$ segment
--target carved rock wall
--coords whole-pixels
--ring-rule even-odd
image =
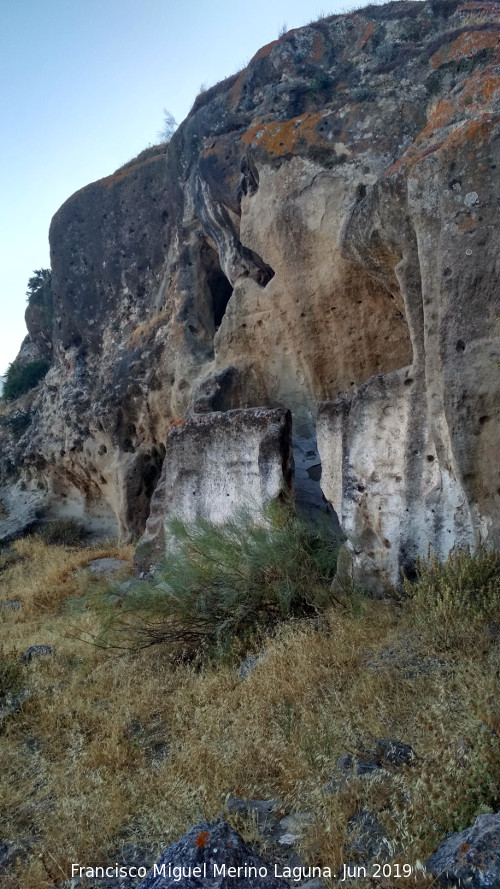
[[[494,2],[432,0],[393,3],[321,20],[262,47],[244,70],[200,95],[168,147],[151,148],[115,174],[76,193],[56,214],[51,229],[55,321],[52,334],[54,361],[32,411],[32,424],[18,443],[18,459],[27,487],[43,486],[56,512],[66,500],[88,517],[106,517],[119,534],[133,536],[143,531],[162,464],[169,425],[182,417],[249,407],[290,408],[297,437],[314,445],[317,402],[333,403],[321,409],[317,438],[324,467],[320,482],[353,540],[360,576],[376,573],[373,587],[384,588],[430,542],[442,555],[454,544],[482,536],[499,543],[500,478],[496,452],[499,433],[499,292],[498,237],[500,114],[499,4]]]
[[[178,518],[189,523],[200,517],[219,524],[235,515],[243,506],[258,517],[263,509],[273,500],[279,499],[290,486],[293,474],[293,460],[291,434],[291,413],[285,410],[240,409],[223,412],[206,414],[174,424],[168,433],[165,458],[161,478],[153,497],[150,514],[145,531],[137,547],[135,563],[139,570],[147,571],[163,557],[168,547],[168,530],[165,526],[170,518]]]

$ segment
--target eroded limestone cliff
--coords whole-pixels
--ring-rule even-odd
[[[43,485],[53,512],[80,512],[126,535],[142,532],[160,473],[170,423],[188,414],[261,406],[291,409],[296,434],[315,445],[316,428],[322,467],[321,485],[351,541],[357,575],[379,592],[430,545],[439,553],[481,537],[500,544],[500,468],[497,456],[500,427],[499,313],[500,5],[494,2],[433,0],[392,3],[325,19],[288,33],[259,51],[244,70],[201,94],[169,145],[150,149],[114,174],[75,193],[55,215],[50,232],[54,294],[53,363],[34,406],[31,425],[19,442],[17,459],[28,486]]]

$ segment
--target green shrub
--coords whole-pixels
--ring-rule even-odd
[[[121,601],[121,607],[105,608],[105,619],[100,644],[139,647],[165,642],[223,644],[235,636],[250,632],[258,626],[266,626],[293,615],[312,615],[332,602],[331,582],[335,571],[337,546],[329,527],[309,524],[285,507],[273,505],[257,522],[248,511],[218,526],[200,519],[190,525],[174,519],[168,527],[176,548],[150,581],[138,582]]]
[[[68,518],[61,518],[40,526],[37,530],[37,534],[47,545],[75,546],[79,546],[87,535],[87,531],[79,522],[74,519]]]
[[[436,736],[435,755],[423,764],[414,802],[416,818],[421,833],[430,848],[452,832],[460,831],[471,825],[479,814],[497,812],[500,805],[500,737],[485,725],[478,725],[473,737],[464,737],[461,744],[465,751],[458,763],[455,740]]]
[[[40,269],[34,271],[33,276],[29,279],[28,284],[27,296],[29,307],[38,306],[43,308],[45,322],[47,326],[51,326],[53,318],[53,297],[51,271],[50,269]]]
[[[441,563],[436,556],[416,562],[417,580],[413,585],[406,577],[403,582],[405,591],[412,601],[412,610],[417,624],[432,638],[441,644],[452,645],[462,640],[469,630],[494,619],[500,608],[500,570],[498,553],[481,544],[474,554],[467,549],[452,551],[445,562]]]
[[[10,364],[7,371],[3,392],[3,397],[7,400],[13,400],[19,397],[33,388],[41,381],[46,374],[50,366],[50,362],[42,358],[21,365],[14,363]]]

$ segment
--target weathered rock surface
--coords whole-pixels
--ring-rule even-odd
[[[46,505],[47,499],[46,494],[38,490],[25,490],[19,485],[14,485],[0,490],[0,504],[2,508],[0,515],[0,544],[6,544],[20,536],[36,524],[38,518]]]
[[[246,799],[234,797],[230,797],[226,801],[225,807],[230,814],[240,814],[254,819],[261,828],[271,821],[275,822],[275,812],[282,807],[282,803],[277,800],[264,800]]]
[[[323,492],[332,503],[353,546],[355,578],[380,594],[430,545],[442,556],[453,546],[482,539],[500,544],[500,478],[495,456],[500,430],[498,211],[499,201],[500,65],[499,3],[452,0],[391,3],[329,18],[288,33],[259,50],[244,70],[201,94],[168,145],[149,149],[116,173],[75,193],[55,215],[50,232],[54,292],[53,363],[34,404],[31,424],[16,444],[16,458],[28,486],[44,485],[55,513],[84,516],[88,522],[125,536],[143,531],[160,473],[169,423],[187,415],[259,406],[291,408],[296,436],[315,443],[316,404],[321,401],[317,434]]]
[[[479,815],[473,826],[459,833],[451,834],[428,860],[426,866],[443,886],[467,886],[473,889],[498,889],[500,885],[500,813]]]
[[[88,565],[87,570],[92,574],[101,577],[107,577],[111,576],[117,572],[122,571],[122,572],[129,566],[127,560],[115,558],[108,557],[104,558],[93,559]]]
[[[345,850],[346,854],[353,857],[364,864],[373,861],[383,862],[391,859],[392,855],[391,843],[376,815],[370,810],[362,809],[348,820],[347,830],[348,840]]]
[[[343,754],[338,759],[334,771],[329,780],[323,787],[323,793],[327,795],[335,793],[346,787],[349,781],[355,777],[369,776],[374,774],[383,779],[390,779],[392,770],[414,763],[416,755],[411,746],[401,741],[389,738],[380,738],[376,740],[373,752],[365,752],[364,757],[368,754],[368,758],[355,758],[349,754]]]
[[[251,512],[258,512],[273,499],[278,499],[290,485],[293,471],[293,459],[291,445],[291,413],[282,409],[238,409],[220,413],[203,414],[172,425],[167,437],[166,453],[160,482],[153,497],[150,516],[136,551],[136,566],[142,571],[147,571],[164,555],[168,540],[165,533],[165,521],[175,517],[187,522],[203,517],[218,524],[231,517],[244,505]]]
[[[169,868],[184,868],[182,883],[183,889],[197,889],[205,883],[215,889],[230,889],[235,883],[236,873],[228,872],[228,868],[243,868],[237,878],[238,885],[245,889],[285,889],[289,885],[286,880],[275,877],[273,866],[258,856],[225,821],[213,825],[207,822],[202,822],[193,828],[177,842],[167,848],[155,866],[157,873],[153,870],[140,885],[137,889],[168,889],[177,885],[176,876]],[[163,865],[165,866],[165,876],[160,872]],[[251,869],[245,874],[244,867]],[[203,876],[206,867],[206,882]],[[193,874],[195,867],[200,869]]]

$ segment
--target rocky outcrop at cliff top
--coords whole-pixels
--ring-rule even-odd
[[[431,544],[440,554],[478,537],[500,543],[500,480],[496,452],[499,435],[499,260],[498,256],[500,52],[498,2],[437,0],[388,4],[328,18],[290,32],[259,50],[245,69],[201,94],[169,145],[149,149],[114,174],[75,193],[55,215],[50,232],[54,292],[53,363],[39,396],[33,423],[18,445],[26,484],[43,483],[56,510],[64,500],[66,513],[82,513],[129,535],[143,530],[160,472],[169,424],[190,413],[260,406],[291,408],[297,436],[314,439],[317,402],[321,402],[318,444],[323,467],[321,483],[351,540],[356,571],[382,589]]]

